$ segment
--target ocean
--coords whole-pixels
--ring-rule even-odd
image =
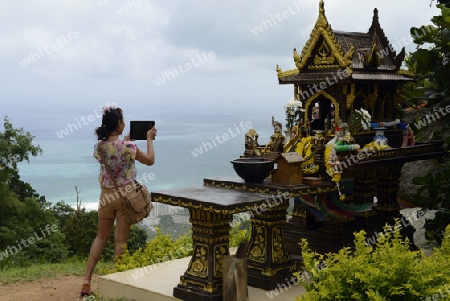
[[[203,178],[236,175],[230,161],[244,154],[244,135],[252,126],[258,132],[260,145],[268,142],[273,131],[271,124],[271,112],[252,112],[248,114],[238,113],[199,114],[194,112],[182,114],[158,114],[155,118],[158,134],[154,142],[155,156],[155,165],[149,166],[136,162],[138,179],[146,185],[151,192],[175,188],[184,188],[203,185]],[[82,207],[89,209],[97,209],[100,190],[98,182],[99,165],[92,154],[96,139],[93,131],[102,121],[95,115],[102,111],[98,108],[94,110],[57,114],[53,112],[42,112],[31,121],[23,116],[17,115],[10,119],[14,127],[22,127],[33,135],[35,144],[39,144],[43,151],[42,155],[30,158],[30,162],[20,162],[19,171],[22,180],[28,182],[40,195],[44,195],[48,201],[54,204],[59,201],[63,201],[73,206],[77,205],[75,185],[79,192]],[[124,114],[129,128],[129,121],[140,115],[137,111]],[[135,142],[141,149],[146,150],[145,140]]]

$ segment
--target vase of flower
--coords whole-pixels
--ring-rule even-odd
[[[388,144],[388,140],[386,136],[384,134],[384,130],[385,132],[386,128],[374,128],[375,132],[375,135],[373,139],[378,145],[383,146],[387,146]]]
[[[289,100],[285,105],[286,126],[286,131],[291,131],[294,126],[297,125],[301,117],[301,113],[305,111],[302,107],[302,103],[300,101],[296,100]],[[285,136],[290,138],[290,134],[289,136]]]
[[[292,135],[292,129],[286,129],[285,131],[284,129],[284,134],[286,138],[285,141],[286,142],[291,139]]]

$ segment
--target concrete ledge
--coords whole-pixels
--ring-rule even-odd
[[[160,301],[179,300],[173,296],[173,288],[178,285],[181,276],[186,270],[191,257],[181,258],[140,268],[107,275],[99,277],[99,296],[106,298],[124,298],[136,301]],[[280,283],[277,289],[269,292],[248,286],[249,297],[249,301],[257,301],[275,299],[278,301],[288,301],[295,300],[295,296],[300,296],[304,291],[304,287],[297,285],[289,285],[288,278],[285,283]]]

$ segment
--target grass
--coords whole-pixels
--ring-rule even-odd
[[[71,258],[62,263],[51,263],[35,264],[25,267],[10,268],[2,270],[0,274],[0,285],[4,285],[19,282],[29,282],[44,278],[52,278],[61,275],[68,275],[83,276],[85,272],[87,259]],[[100,269],[113,266],[113,263],[103,262],[99,262],[94,273],[99,273]]]

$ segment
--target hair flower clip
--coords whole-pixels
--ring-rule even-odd
[[[114,104],[113,104],[109,106],[103,106],[102,109],[102,114],[104,115],[108,112],[110,112],[110,110],[113,110],[117,108],[118,107]]]

